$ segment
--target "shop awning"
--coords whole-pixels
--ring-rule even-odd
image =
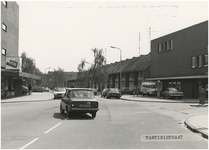
[[[8,78],[19,79],[23,78],[24,79],[30,79],[41,80],[41,76],[36,76],[38,75],[30,74],[25,72],[11,71],[7,71],[9,70],[5,71],[1,71],[1,77],[7,78],[8,76]]]

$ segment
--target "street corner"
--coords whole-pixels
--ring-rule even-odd
[[[191,131],[201,134],[203,137],[208,139],[208,115],[197,115],[199,116],[194,116],[189,118],[184,121],[186,122],[184,122]]]
[[[191,104],[193,105],[189,105],[192,107],[208,107],[208,104]]]

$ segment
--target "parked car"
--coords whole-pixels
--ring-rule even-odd
[[[99,104],[97,100],[95,98],[94,94],[92,90],[87,88],[67,88],[63,98],[61,99],[60,106],[60,112],[62,115],[65,111],[66,112],[68,117],[69,117],[74,113],[89,113],[93,116],[91,117],[94,118],[96,117],[96,114],[99,109]]]
[[[108,89],[109,88],[107,88],[103,89],[103,91],[101,93],[101,97],[106,97]]]
[[[28,93],[29,93],[29,91],[28,87],[24,86],[22,86],[22,94],[24,94],[24,95]]]
[[[167,97],[170,98],[174,98],[178,97],[180,100],[183,96],[183,92],[179,91],[175,88],[167,88],[167,90],[162,93],[163,98]]]
[[[45,87],[43,88],[44,92],[49,92],[50,89],[47,87]]]
[[[93,88],[89,88],[92,90],[93,90],[94,94],[97,95],[97,89]]]
[[[106,98],[112,98],[113,97],[118,99],[122,96],[121,95],[118,89],[116,88],[109,88],[107,92]]]
[[[121,94],[128,94],[132,95],[133,94],[133,90],[131,88],[127,87],[123,87],[121,91]]]
[[[56,88],[54,91],[54,99],[62,98],[64,96],[66,89],[67,88]]]

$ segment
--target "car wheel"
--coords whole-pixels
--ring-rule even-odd
[[[63,111],[61,104],[60,107],[60,113],[63,114],[64,114],[64,109]]]
[[[96,116],[96,112],[92,112],[94,113],[90,113],[92,114],[92,118],[95,118]]]

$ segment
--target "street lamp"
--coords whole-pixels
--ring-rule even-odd
[[[121,62],[122,58],[122,52],[120,48],[112,46],[109,47],[120,50],[120,90],[122,87],[122,66]]]
[[[46,79],[47,75],[46,74],[46,70],[52,68],[50,67],[49,67],[45,69],[45,88],[46,86]]]

